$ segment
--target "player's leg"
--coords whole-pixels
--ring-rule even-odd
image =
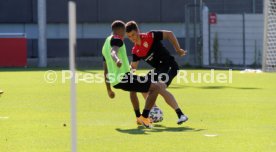
[[[134,75],[128,74],[123,80],[122,82],[114,86],[114,88],[121,89],[131,92],[148,92],[148,96],[146,100],[145,106],[142,114],[139,118],[139,120],[143,125],[147,127],[151,127],[151,123],[149,118],[148,118],[150,110],[155,103],[157,96],[160,91],[160,89],[165,89],[165,85],[160,83],[150,83],[152,82],[148,79],[147,78],[145,82],[145,77],[141,77]]]
[[[177,74],[178,70],[179,69],[177,65],[174,66],[170,66],[168,69],[162,70],[161,71],[155,70],[155,71],[159,77],[158,78],[159,80],[160,78],[162,82],[163,80],[168,88],[174,78]],[[179,109],[178,103],[177,103],[172,94],[168,92],[167,94],[162,95],[168,105],[175,110]],[[166,100],[166,99],[170,99],[171,100]]]
[[[165,83],[167,88],[170,85],[173,79],[177,74],[177,69],[179,68],[174,68],[166,67],[168,68],[156,69],[155,69],[148,73],[148,77],[150,77],[154,79],[154,81],[161,81]],[[172,94],[168,93],[170,94],[166,93],[168,94],[163,94],[163,97],[168,105],[175,110],[179,108],[177,103],[176,100],[170,100],[169,99],[173,98]],[[144,96],[148,95],[144,93],[143,93]],[[166,100],[167,98],[168,100]]]
[[[146,100],[146,99],[148,95],[148,93],[141,93],[144,99]],[[157,107],[156,102],[153,107]]]
[[[132,91],[130,93],[130,97],[134,110],[134,111],[139,111],[139,112],[136,112],[138,113],[134,112],[136,113],[136,117],[140,117],[141,113],[140,115],[140,111],[139,108],[140,108],[139,101],[139,100],[137,96],[137,93]]]
[[[155,102],[159,93],[161,89],[165,89],[166,88],[165,84],[159,83],[152,83],[151,80],[145,77],[141,77],[134,75],[133,76],[133,81],[132,88],[137,92],[147,93],[147,96],[145,106],[141,117],[139,117],[138,121],[140,121],[143,125],[147,127],[151,127],[151,121],[148,117],[151,109],[155,104]],[[134,97],[133,99],[135,99]]]
[[[175,62],[174,61],[171,65],[170,70],[168,72],[169,81],[166,83],[168,87],[169,87],[169,86],[174,78],[176,77],[174,76],[177,76],[179,68],[178,64]],[[178,117],[179,118],[177,122],[178,124],[182,124],[184,122],[188,120],[188,117],[184,115],[182,111],[178,105],[176,101],[175,104],[175,105],[174,109]]]
[[[146,99],[148,95],[148,93],[141,93],[144,99]]]
[[[189,117],[185,116],[185,115],[182,111],[178,106],[177,102],[172,94],[167,90],[162,90],[159,92],[160,94],[169,105],[170,103],[170,105],[175,111],[179,119],[178,118],[177,124],[181,124],[189,119],[187,118]]]
[[[174,109],[178,117],[179,118],[177,122],[178,124],[182,124],[184,122],[188,120],[188,117],[184,115],[184,114],[180,108],[179,107],[177,102],[174,97],[169,91],[165,90],[163,90],[165,91],[160,93],[161,95],[165,100],[168,105],[173,109]],[[167,69],[159,71],[157,70],[155,70],[155,74],[156,72],[158,76],[164,76],[162,77],[157,78],[162,80],[160,81],[165,81],[165,82],[168,88],[174,78],[177,74],[179,69],[177,63],[174,64],[171,64],[170,68],[167,71]]]
[[[160,83],[151,83],[148,93],[148,95],[146,99],[145,110],[148,110],[148,113],[145,115],[141,114],[145,117],[148,117],[149,110],[153,107],[157,98],[157,96],[161,90],[165,90],[165,85]]]
[[[137,93],[133,91],[131,91],[130,94],[130,98],[135,114],[136,118],[136,122],[138,125],[142,125],[142,124],[139,120],[138,118],[141,116],[139,101],[138,96],[137,98]]]
[[[151,127],[151,122],[149,118],[148,118],[150,110],[153,106],[154,105],[158,95],[160,92],[161,91],[166,89],[164,88],[166,88],[164,84],[157,82],[159,83],[151,83],[150,87],[148,91],[148,97],[147,95],[145,106],[141,117],[140,118],[140,119],[144,126],[149,127]]]
[[[154,75],[152,76],[153,71],[154,72],[154,68],[153,70],[150,70],[146,76],[147,78],[153,80],[151,79],[156,80],[155,82],[157,82],[157,78],[158,77],[154,77]],[[148,92],[143,92],[141,93],[144,99],[146,100],[147,96],[148,96]],[[156,103],[155,102],[154,107],[157,107]]]

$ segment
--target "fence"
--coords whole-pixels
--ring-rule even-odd
[[[261,63],[262,50],[263,38],[263,14],[233,14],[223,15],[219,14],[217,17],[217,24],[210,25],[209,32],[209,61],[208,65],[222,66],[227,67],[231,67],[235,66],[242,67],[260,67]]]

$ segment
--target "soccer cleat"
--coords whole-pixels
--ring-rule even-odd
[[[180,125],[188,120],[188,117],[184,115],[181,115],[181,116],[177,122],[178,125]]]
[[[150,122],[150,123],[154,123],[153,119],[151,118],[149,118]]]
[[[152,128],[152,124],[149,118],[145,118],[142,116],[141,115],[138,119],[140,123],[141,121],[144,127],[145,126],[147,128]],[[138,121],[137,120],[137,122],[138,122]]]
[[[144,124],[142,122],[139,118],[138,116],[136,121],[137,125],[139,125],[139,126]],[[151,123],[155,123],[152,118],[149,118],[150,122]]]
[[[138,126],[143,125],[142,122],[139,118],[138,116],[136,122]]]

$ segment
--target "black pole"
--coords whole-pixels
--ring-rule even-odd
[[[245,39],[245,13],[243,13],[243,65],[245,69],[246,67],[246,52]]]
[[[208,44],[209,50],[208,54],[209,58],[208,56],[209,63],[209,67],[211,64],[211,26],[209,20],[208,23]],[[209,14],[208,15],[209,17]]]

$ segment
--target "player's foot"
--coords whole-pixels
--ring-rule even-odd
[[[188,117],[184,115],[181,115],[181,116],[177,122],[178,125],[180,125],[188,120]]]
[[[143,125],[147,128],[152,128],[152,123],[151,123],[149,118],[145,118],[142,116],[141,116],[138,118],[140,122],[142,122]]]
[[[143,125],[143,124],[142,122],[139,118],[138,116],[136,122],[138,126]],[[154,120],[151,118],[150,118],[149,117],[150,123],[156,123],[152,121]]]
[[[151,124],[154,123],[153,119],[151,118],[149,118]]]
[[[139,118],[138,116],[136,122],[138,126],[143,125],[142,122]]]

